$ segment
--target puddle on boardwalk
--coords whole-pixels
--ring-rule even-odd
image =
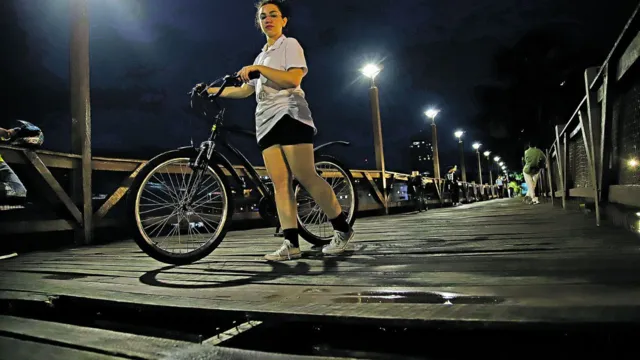
[[[470,296],[458,294],[430,292],[397,292],[373,291],[371,292],[348,293],[331,300],[336,303],[395,303],[418,304],[438,304],[445,305],[468,304],[499,304],[505,301],[500,297],[482,296]]]
[[[59,273],[55,274],[51,274],[43,277],[44,279],[63,280],[73,280],[78,279],[85,278],[88,276],[86,275],[81,274],[65,273]]]

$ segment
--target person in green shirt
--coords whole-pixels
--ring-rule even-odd
[[[536,194],[536,187],[540,174],[541,169],[545,166],[546,158],[543,152],[537,148],[534,141],[530,141],[528,149],[524,152],[524,164],[523,173],[528,189],[527,196],[531,198],[533,204],[539,204],[539,200]]]

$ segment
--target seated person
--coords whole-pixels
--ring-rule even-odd
[[[0,155],[0,204],[13,200],[23,200],[26,198],[27,190],[26,189],[18,177]],[[16,134],[16,129],[7,130],[7,129],[0,128],[0,141],[8,141]]]

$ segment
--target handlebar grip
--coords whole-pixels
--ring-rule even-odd
[[[249,73],[249,78],[252,79],[258,79],[260,76],[261,75],[259,71],[253,71]]]

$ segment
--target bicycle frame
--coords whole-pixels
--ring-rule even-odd
[[[224,115],[226,108],[222,107],[213,100],[217,99],[224,89],[234,77],[226,76],[220,89],[216,95],[210,96],[211,102],[215,104],[219,109],[218,114],[214,116],[214,123],[211,129],[211,133],[208,140],[202,143],[199,149],[191,146],[198,154],[196,159],[200,159],[206,150],[207,161],[213,159],[225,168],[239,185],[244,183],[237,174],[230,161],[221,153],[215,149],[216,144],[218,143],[235,155],[241,162],[250,180],[257,189],[261,196],[267,199],[275,206],[275,200],[273,192],[260,180],[260,176],[255,168],[242,152],[223,139],[218,140],[218,134],[223,131],[237,133],[255,138],[256,134],[254,132],[239,128],[226,127],[223,125],[224,119]],[[347,146],[351,144],[346,141],[333,141],[314,147],[314,154],[323,149],[337,145]],[[205,105],[203,113],[206,119],[207,110]],[[195,91],[192,91],[192,108]],[[198,160],[195,164],[198,165]]]

